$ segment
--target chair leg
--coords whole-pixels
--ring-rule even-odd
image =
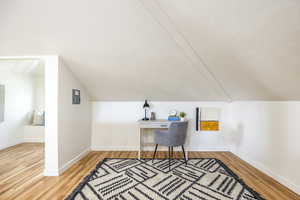
[[[187,161],[185,153],[184,146],[182,144],[182,149],[184,157],[185,163],[186,165],[187,163]]]
[[[168,147],[169,153],[168,151],[169,155],[169,172],[170,170],[170,166],[171,160],[170,155],[171,157],[171,147],[170,146]]]
[[[153,156],[152,163],[154,162],[155,157],[157,150],[158,144],[156,144],[155,149]]]
[[[171,145],[171,157],[173,160],[174,156],[173,145],[172,147]]]

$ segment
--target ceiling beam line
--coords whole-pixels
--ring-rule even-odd
[[[185,55],[198,70],[200,69],[202,73],[210,83],[214,85],[217,92],[222,94],[227,100],[227,101],[232,102],[233,100],[229,93],[226,90],[222,84],[211,71],[206,63],[203,59],[194,48],[190,42],[184,35],[176,26],[172,19],[157,1],[158,0],[139,0],[144,8],[167,33],[173,40],[179,48],[183,51]]]

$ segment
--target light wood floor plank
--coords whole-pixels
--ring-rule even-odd
[[[91,152],[77,163],[72,166],[59,177],[43,177],[44,155],[44,147],[42,144],[28,143],[24,143],[0,151],[0,199],[3,200],[35,200],[39,199],[48,200],[60,200],[65,198],[81,181],[87,175],[95,168],[96,164],[106,158],[137,158],[137,152],[127,151],[111,151]],[[265,198],[269,200],[300,200],[300,196],[296,194],[270,177],[256,169],[230,152],[191,152],[189,157],[198,158],[204,157],[220,159],[252,188],[259,193]],[[167,155],[167,152],[158,152],[157,156],[164,159]],[[144,156],[148,158],[152,158],[152,152],[145,152]],[[182,158],[181,152],[174,152],[175,158]]]

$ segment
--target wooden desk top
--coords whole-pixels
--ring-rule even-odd
[[[157,119],[159,120],[139,120],[138,123],[141,129],[142,128],[168,128],[171,123],[171,121],[162,119]]]
[[[171,121],[164,119],[150,120],[144,120],[140,119],[142,120],[138,120],[138,123],[170,123]]]

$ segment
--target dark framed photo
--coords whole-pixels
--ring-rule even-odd
[[[72,92],[72,104],[80,104],[80,90],[78,89],[73,89]]]

